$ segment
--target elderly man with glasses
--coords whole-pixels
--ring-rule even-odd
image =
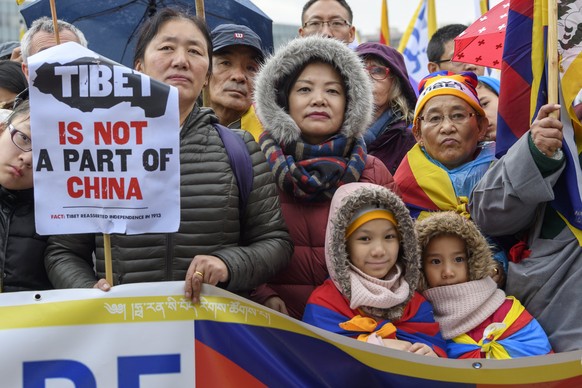
[[[313,35],[322,35],[328,37],[337,39],[347,44],[353,42],[355,35],[355,28],[352,24],[353,18],[352,10],[345,0],[309,0],[304,6],[302,12],[302,27],[299,28],[299,35],[302,37]]]

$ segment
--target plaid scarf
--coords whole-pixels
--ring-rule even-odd
[[[278,187],[285,192],[299,199],[311,201],[319,201],[330,200],[338,187],[344,184],[358,181],[364,169],[367,155],[364,141],[361,136],[355,139],[349,139],[339,133],[323,143],[316,145],[307,144],[301,140],[284,146],[277,143],[268,131],[264,131],[261,135],[259,141],[260,146],[267,159]]]

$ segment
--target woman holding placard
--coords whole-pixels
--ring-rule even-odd
[[[263,153],[248,133],[243,136],[252,161],[253,177],[252,188],[244,212],[239,209],[239,190],[223,143],[214,125],[218,121],[212,111],[198,106],[196,101],[211,72],[212,44],[206,25],[195,17],[174,9],[166,8],[159,11],[143,25],[139,36],[134,57],[135,69],[155,79],[176,87],[179,92],[181,187],[181,220],[178,232],[170,234],[114,235],[111,239],[113,258],[113,278],[115,284],[185,279],[185,296],[198,303],[202,283],[217,285],[234,292],[244,293],[273,276],[289,262],[292,246],[281,213],[276,189]],[[81,287],[97,287],[107,291],[111,285],[104,280],[104,257],[103,240],[101,235],[68,235],[52,237],[46,254],[46,265],[52,283],[58,288]],[[92,263],[93,251],[96,255],[96,272]]]

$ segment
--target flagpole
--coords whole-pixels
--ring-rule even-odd
[[[548,104],[554,104],[559,103],[558,88],[559,77],[558,76],[558,46],[557,48],[558,38],[557,25],[558,17],[557,0],[548,0],[548,24],[547,45],[548,67],[548,77],[547,81],[548,97]],[[554,117],[558,118],[560,112],[556,111],[552,113]]]
[[[60,43],[60,38],[58,28],[57,17],[55,0],[50,0],[50,7],[52,18],[54,29],[55,40],[57,45],[61,44]]]
[[[196,0],[195,3],[196,16],[202,20],[205,21],[205,11],[204,0]],[[208,87],[204,87],[202,90],[202,102],[203,106],[209,106],[209,96]]]

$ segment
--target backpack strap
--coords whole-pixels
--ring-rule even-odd
[[[236,179],[239,192],[239,205],[240,215],[244,214],[253,184],[253,170],[252,161],[244,141],[241,137],[228,128],[218,123],[213,123],[225,147],[230,163],[232,169]]]

